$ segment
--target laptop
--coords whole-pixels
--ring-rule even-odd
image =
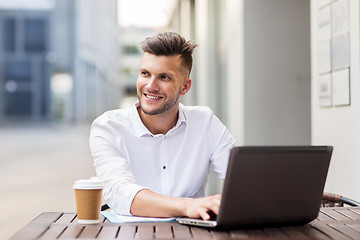
[[[269,227],[305,224],[315,219],[318,215],[325,183],[332,153],[333,147],[329,146],[284,146],[264,147],[252,146],[250,147],[234,147],[230,153],[226,177],[224,183],[219,213],[215,220],[204,221],[206,220],[183,218],[177,218],[178,223],[207,227],[225,228]]]

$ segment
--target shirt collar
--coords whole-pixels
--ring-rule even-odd
[[[134,130],[137,136],[140,137],[150,136],[154,136],[146,127],[141,120],[137,109],[140,107],[139,101],[136,101],[133,106],[130,113],[130,117],[134,127]],[[185,123],[187,122],[186,117],[184,113],[184,105],[180,103],[179,106],[178,120],[176,124],[173,128],[169,130],[167,134],[171,133],[173,131],[179,127],[183,122]]]
[[[184,106],[181,102],[179,105],[179,107],[178,120],[176,125],[175,128],[179,127],[182,122],[187,123],[187,121],[184,111]]]

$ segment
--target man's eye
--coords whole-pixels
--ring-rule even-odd
[[[149,73],[147,72],[142,71],[141,74],[141,75],[145,76],[149,76]]]
[[[171,78],[169,76],[165,75],[161,76],[161,78],[165,80],[169,80]]]

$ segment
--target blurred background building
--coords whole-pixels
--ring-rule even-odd
[[[145,37],[161,31],[175,31],[200,44],[194,54],[194,66],[191,74],[192,88],[182,101],[186,105],[209,105],[235,138],[237,145],[334,145],[334,151],[325,190],[342,194],[360,200],[360,175],[356,173],[360,167],[360,86],[359,82],[360,50],[360,5],[358,0],[137,0],[33,0],[0,0],[0,139],[7,143],[9,138],[3,133],[12,134],[13,129],[6,131],[3,125],[16,119],[22,123],[33,122],[71,122],[88,124],[105,110],[132,105],[136,97],[136,80],[141,59],[139,44]],[[210,173],[208,193],[220,192],[222,184]],[[87,166],[85,171],[57,177],[71,182],[79,176],[93,174]],[[69,167],[76,163],[91,162],[91,157],[81,152]],[[75,154],[80,147],[65,141],[58,146],[66,146],[66,152]],[[69,207],[62,201],[50,209],[63,211]],[[12,159],[10,153],[7,157],[0,156],[2,167]],[[87,131],[79,141],[87,145]],[[50,199],[49,189],[42,192],[43,196]],[[39,214],[44,208],[34,208]],[[71,197],[64,189],[63,196]],[[54,159],[56,155],[42,156]],[[36,217],[29,214],[27,220]],[[16,145],[17,153],[22,150]],[[72,141],[77,134],[71,134]]]
[[[150,28],[138,27],[133,27],[127,26],[125,27],[121,27],[121,37],[120,39],[121,55],[120,76],[123,83],[123,90],[124,94],[122,99],[120,103],[120,107],[131,107],[137,99],[136,90],[136,83],[139,71],[139,66],[141,65],[142,51],[139,45],[139,43],[147,37],[155,35],[158,31],[154,29]]]
[[[196,52],[195,68],[193,74],[194,84],[189,101],[193,104],[209,105],[222,120],[228,125],[239,144],[253,145],[303,144],[310,144],[311,139],[310,128],[310,41],[310,1],[294,1],[280,0],[272,1],[250,0],[239,1],[233,0],[222,1],[210,0],[179,0],[173,7],[169,29],[180,32],[191,39],[195,39],[199,46]]]
[[[210,106],[223,122],[227,125],[235,139],[237,145],[309,145],[311,141],[310,52],[310,1],[297,0],[293,1],[283,0],[266,1],[262,0],[228,0],[224,1],[208,0],[177,0],[171,5],[168,29],[181,33],[185,36],[196,41],[200,45],[195,52],[195,67],[192,74],[193,86],[185,101],[190,104]],[[210,188],[210,192],[219,190]],[[217,186],[215,181],[211,186]],[[215,178],[211,177],[210,182]]]
[[[196,51],[195,68],[192,75],[193,87],[184,102],[199,105],[209,105],[227,126],[239,145],[330,145],[335,146],[325,190],[342,194],[360,200],[360,176],[357,172],[360,167],[360,125],[359,44],[359,0],[270,0],[227,0],[223,1],[209,0],[173,0],[169,6],[169,22],[167,29],[179,32],[185,36],[196,41],[200,45]]]
[[[0,116],[1,122],[17,120],[22,122],[63,120],[68,121],[88,121],[110,108],[116,108],[120,100],[122,87],[119,78],[119,28],[117,22],[117,4],[115,0],[103,2],[99,1],[43,0],[33,1],[13,0],[15,1],[0,0],[0,23],[1,27],[0,42]]]

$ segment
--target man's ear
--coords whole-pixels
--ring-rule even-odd
[[[182,95],[184,95],[190,90],[192,81],[189,77],[185,82],[182,89],[180,93]]]

